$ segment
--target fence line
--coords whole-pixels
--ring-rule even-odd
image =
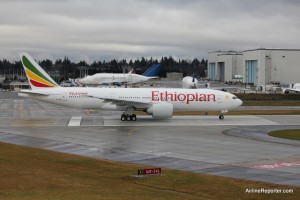
[[[300,94],[236,94],[237,97],[244,101],[300,101]]]

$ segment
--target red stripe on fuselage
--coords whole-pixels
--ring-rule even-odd
[[[50,87],[54,87],[49,85],[43,84],[42,83],[32,80],[30,80],[31,84],[36,87],[48,87],[46,88]]]

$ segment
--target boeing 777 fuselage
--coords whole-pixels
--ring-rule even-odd
[[[154,118],[166,119],[172,117],[174,111],[202,111],[206,112],[211,111],[220,111],[220,119],[224,118],[223,113],[240,106],[243,102],[233,94],[221,91],[209,89],[188,89],[166,88],[98,88],[76,87],[63,88],[58,86],[51,78],[29,55],[24,53],[20,55],[27,77],[32,88],[32,90],[21,90],[19,95],[55,104],[84,109],[103,109],[124,111],[121,117],[121,121],[130,120],[136,121],[136,115],[132,113],[135,111],[143,111],[149,114]]]

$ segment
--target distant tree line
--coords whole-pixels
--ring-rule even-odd
[[[159,61],[153,58],[147,59],[143,57],[140,59],[126,61],[125,59],[121,60],[112,59],[111,61],[95,61],[89,65],[85,61],[81,61],[77,63],[72,62],[66,57],[63,59],[58,59],[54,62],[48,59],[37,62],[57,81],[60,82],[63,80],[66,80],[70,78],[74,79],[84,75],[92,75],[96,73],[119,73],[128,72],[131,68],[135,68],[135,73],[140,74],[144,72],[150,67],[155,64],[160,63],[162,66],[160,74],[160,77],[166,77],[166,73],[171,72],[181,72],[185,76],[190,75],[191,77],[194,73],[198,77],[205,77],[205,70],[207,70],[207,60],[202,59],[201,61],[196,58],[193,60],[182,59],[177,61],[171,56],[167,57],[162,57]],[[25,75],[20,61],[11,62],[5,59],[2,60],[0,60],[0,75],[5,75],[15,79],[19,76]]]

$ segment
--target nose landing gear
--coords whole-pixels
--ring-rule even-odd
[[[223,120],[224,119],[224,115],[222,114],[220,114],[219,117],[220,120]]]
[[[227,108],[226,110],[222,110],[219,116],[219,119],[222,120],[224,119],[224,113],[227,113],[228,112]]]

